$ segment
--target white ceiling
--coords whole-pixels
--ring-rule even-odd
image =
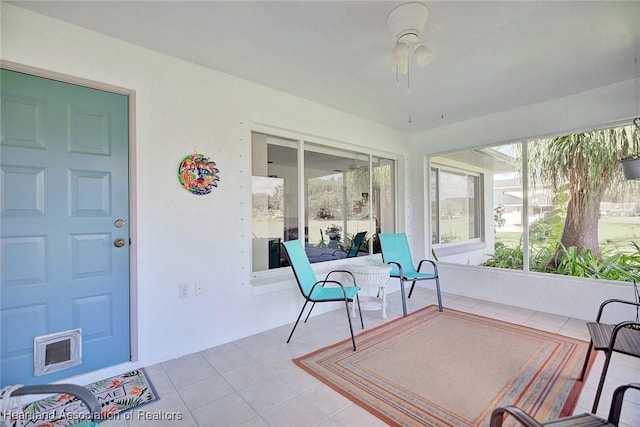
[[[424,2],[430,9],[422,40],[435,54],[435,60],[425,68],[411,68],[411,95],[407,96],[405,87],[397,88],[395,74],[391,72],[390,51],[396,42],[386,26],[387,14],[401,2],[375,1],[79,1],[18,1],[10,3],[158,51],[401,129],[414,132],[635,78],[634,58],[640,55],[640,1],[503,1],[499,2],[469,1]]]

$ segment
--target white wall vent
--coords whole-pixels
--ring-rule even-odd
[[[39,336],[34,338],[34,375],[39,376],[76,366],[82,363],[82,333],[81,328],[47,335]]]

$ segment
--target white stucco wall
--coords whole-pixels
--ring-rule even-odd
[[[409,134],[274,90],[52,19],[2,3],[1,60],[39,68],[133,90],[136,97],[135,127],[137,208],[137,235],[132,236],[137,257],[135,298],[138,324],[137,335],[138,362],[129,365],[144,366],[201,350],[291,322],[296,318],[302,300],[292,282],[277,292],[253,292],[251,284],[251,164],[250,123],[257,123],[296,132],[405,156]],[[208,196],[193,196],[180,187],[176,174],[177,166],[184,156],[195,151],[209,155],[220,170],[220,185]],[[177,284],[203,282],[205,295],[179,299]],[[95,379],[106,376],[107,372],[98,372]]]

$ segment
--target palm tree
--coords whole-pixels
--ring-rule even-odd
[[[640,146],[640,131],[633,126],[628,126],[605,129],[534,141],[528,144],[528,151],[531,179],[533,184],[537,183],[551,187],[556,193],[565,187],[568,197],[568,206],[559,248],[549,264],[556,265],[564,254],[563,248],[575,247],[581,250],[591,250],[594,256],[600,257],[600,249],[598,243],[598,223],[600,203],[603,195],[621,191],[624,178],[619,164],[621,159],[637,154]]]

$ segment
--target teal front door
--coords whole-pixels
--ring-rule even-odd
[[[129,257],[128,96],[121,95],[2,69],[1,74],[0,207],[1,309],[0,326],[1,385],[46,383],[130,360],[129,315]]]

